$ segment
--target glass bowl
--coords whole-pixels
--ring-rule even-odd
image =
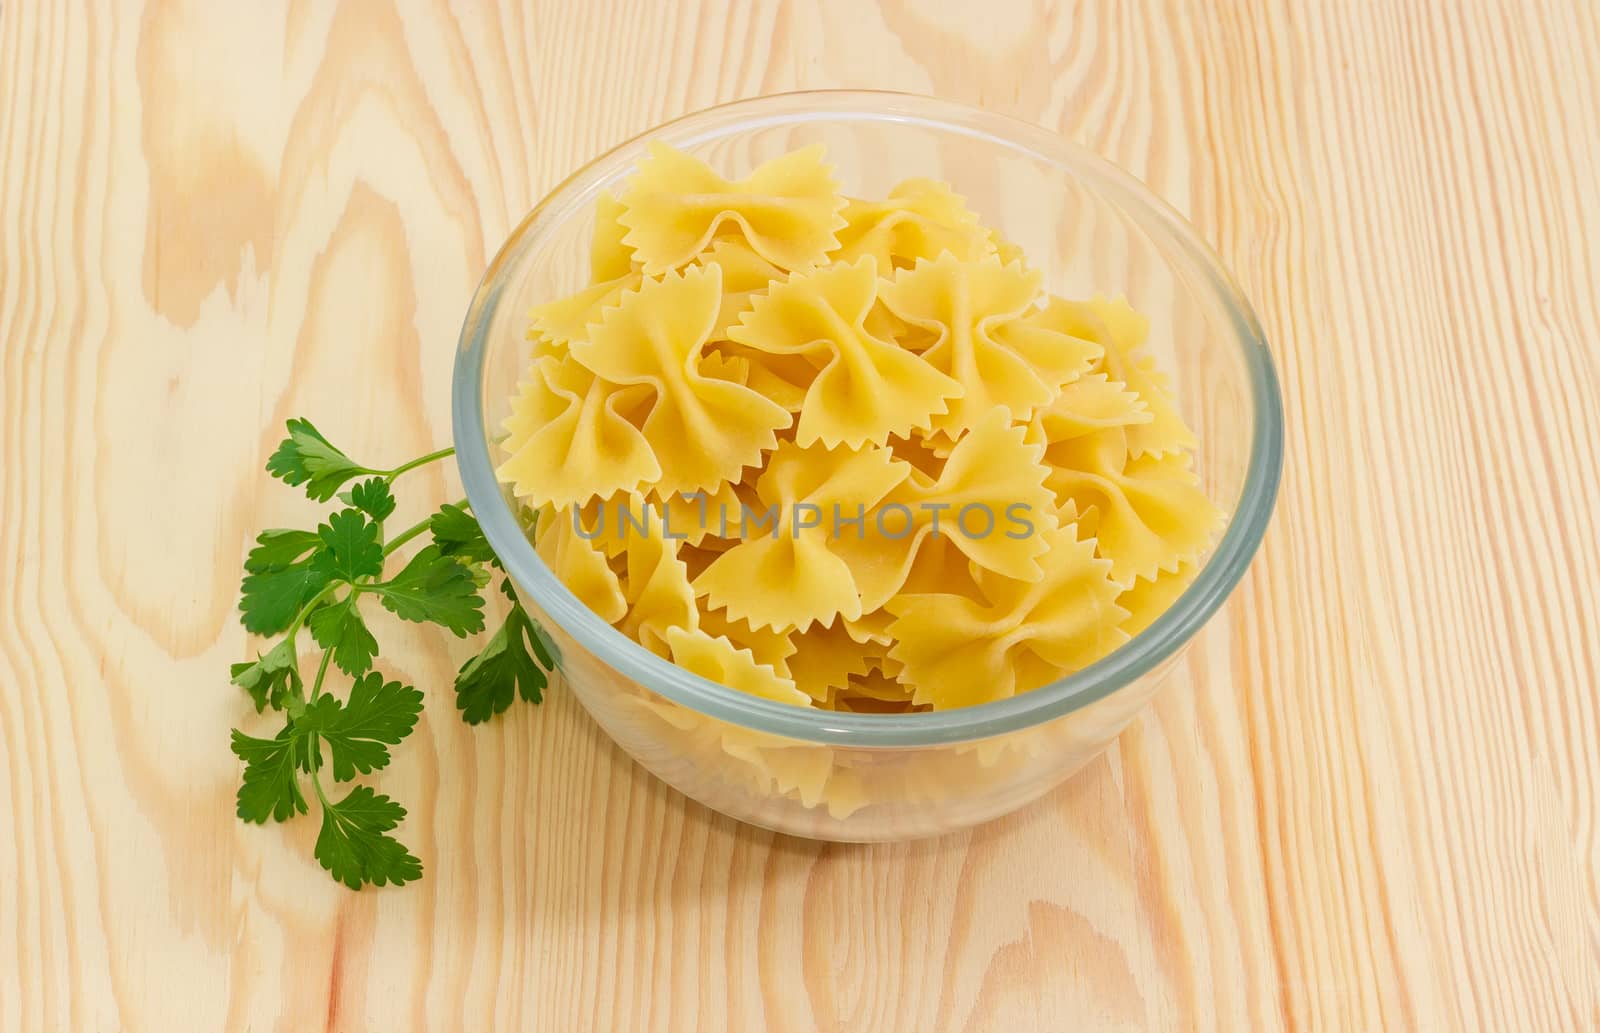
[[[488,267],[465,319],[454,371],[453,432],[460,470],[471,505],[529,611],[540,620],[555,646],[564,680],[604,731],[650,772],[703,804],[741,820],[790,834],[845,842],[926,837],[987,820],[1018,808],[1057,785],[1106,746],[1156,693],[1178,654],[1236,586],[1261,540],[1275,500],[1281,465],[1282,413],[1275,371],[1257,320],[1214,255],[1186,222],[1133,178],[1045,129],[943,101],[894,93],[830,91],[779,95],[729,104],[672,121],[599,157],[557,186],[517,227]],[[948,180],[981,218],[1021,247],[1049,291],[1069,297],[1124,294],[1152,322],[1149,347],[1172,380],[1179,407],[1200,441],[1195,464],[1208,494],[1228,512],[1228,522],[1189,588],[1154,623],[1104,659],[1057,682],[996,702],[955,710],[897,715],[836,713],[770,702],[701,678],[646,650],[583,606],[536,555],[506,488],[495,477],[500,429],[530,349],[524,337],[531,306],[572,292],[585,284],[594,200],[630,175],[650,139],[661,139],[708,161],[726,176],[743,176],[762,161],[811,143],[824,143],[845,193],[873,198],[911,176]]]

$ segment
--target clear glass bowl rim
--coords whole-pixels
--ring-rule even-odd
[[[453,374],[452,422],[457,461],[470,505],[509,575],[551,620],[618,673],[687,708],[736,725],[809,743],[911,749],[1013,733],[1069,714],[1138,679],[1175,652],[1202,627],[1236,587],[1263,538],[1275,501],[1281,474],[1283,439],[1281,395],[1273,362],[1257,319],[1217,256],[1181,216],[1134,177],[1055,133],[1013,118],[930,97],[883,91],[826,90],[775,94],[712,107],[657,126],[600,155],[553,189],[512,232],[483,274],[464,321]],[[491,457],[482,404],[487,332],[508,279],[532,244],[592,203],[603,182],[632,164],[643,141],[660,138],[684,147],[740,133],[807,122],[896,122],[965,135],[1049,164],[1114,204],[1209,288],[1229,318],[1248,374],[1253,409],[1251,450],[1242,492],[1222,538],[1190,587],[1149,627],[1099,662],[1054,682],[1000,701],[965,708],[904,715],[850,714],[807,709],[761,699],[693,674],[652,653],[587,609],[537,556],[502,494]]]

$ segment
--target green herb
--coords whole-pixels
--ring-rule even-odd
[[[529,703],[538,704],[547,685],[547,672],[553,668],[553,658],[542,631],[521,607],[508,583],[502,581],[502,589],[513,603],[505,622],[479,654],[465,663],[458,673],[455,684],[458,706],[466,723],[477,724],[506,710],[513,700],[513,690]]]
[[[433,622],[449,629],[459,637],[482,631],[485,625],[482,610],[484,603],[468,566],[461,560],[441,553],[436,543],[422,548],[401,571],[388,581],[372,586],[371,590],[379,595],[383,606],[405,620],[416,622]]]
[[[313,854],[332,877],[350,887],[407,883],[422,876],[422,863],[392,833],[406,816],[404,806],[362,784],[334,801],[322,776],[340,784],[384,769],[392,751],[415,728],[423,708],[423,694],[372,669],[381,649],[361,607],[362,598],[374,596],[381,607],[406,621],[435,623],[462,638],[485,630],[483,591],[500,570],[500,590],[511,602],[504,621],[480,652],[463,663],[455,679],[456,704],[464,720],[475,725],[505,710],[516,697],[538,704],[554,666],[551,645],[519,601],[466,501],[443,505],[429,517],[386,539],[383,525],[398,508],[391,486],[404,473],[453,454],[451,448],[433,452],[388,470],[361,465],[330,443],[308,420],[291,419],[287,436],[268,460],[267,471],[316,500],[342,502],[315,530],[277,529],[262,531],[245,560],[240,603],[241,622],[251,633],[279,638],[266,652],[231,666],[231,681],[248,692],[256,711],[282,714],[282,725],[270,739],[232,732],[232,750],[245,764],[236,802],[237,815],[246,822],[286,821],[309,812],[308,780],[323,817]],[[322,650],[308,688],[298,660],[302,630]],[[385,578],[385,569],[398,549],[425,533],[432,539]],[[352,679],[343,701],[334,694],[330,666]]]
[[[363,474],[377,474],[381,472],[357,464],[327,441],[308,420],[291,418],[287,423],[288,436],[268,460],[267,472],[293,486],[305,485],[307,496],[318,501],[328,501],[347,480]]]

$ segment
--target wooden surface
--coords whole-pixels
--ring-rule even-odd
[[[1592,1030],[1600,1027],[1600,525],[1595,514],[1600,415],[1600,9],[1591,3],[1420,2],[738,3],[327,4],[57,4],[0,4],[0,885],[0,1030],[581,1030]],[[1264,553],[1155,709],[1077,779],[1023,814],[935,842],[864,848],[784,840],[722,819],[654,783],[605,742],[565,694],[472,732],[435,691],[422,726],[378,783],[412,806],[403,830],[429,870],[415,887],[350,895],[310,859],[314,822],[246,828],[230,813],[238,769],[225,740],[247,708],[225,671],[247,648],[232,606],[248,537],[305,511],[258,472],[285,416],[306,413],[354,451],[397,460],[448,440],[448,364],[465,302],[497,241],[568,170],[615,142],[683,111],[762,91],[886,85],[978,103],[1059,129],[1137,173],[1196,222],[1253,298],[1280,362],[1288,412],[1286,480]],[[444,688],[465,646],[419,633],[391,668],[421,686]],[[412,487],[415,509],[455,492],[442,471]]]

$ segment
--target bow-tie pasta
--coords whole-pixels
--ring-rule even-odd
[[[965,390],[933,424],[948,438],[958,437],[995,406],[1002,406],[1014,420],[1025,421],[1035,408],[1052,400],[1063,385],[1087,370],[1099,348],[1064,331],[1039,324],[1034,312],[1039,293],[1039,273],[1027,271],[1018,263],[1004,266],[997,256],[964,262],[947,252],[933,261],[919,260],[913,269],[901,269],[880,293],[888,309],[903,320],[932,334],[935,342],[922,353],[923,358],[941,372],[959,379]]]
[[[587,286],[567,297],[534,299],[527,366],[506,424],[500,477],[537,514],[536,552],[587,607],[659,657],[737,691],[796,706],[879,715],[978,705],[1039,687],[1095,662],[1156,621],[1194,580],[1224,516],[1205,494],[1173,386],[1145,348],[1150,325],[1125,299],[1068,300],[1043,291],[1049,277],[942,182],[908,179],[879,199],[844,197],[819,147],[775,157],[733,179],[688,154],[656,142],[621,192],[596,201]],[[829,750],[721,732],[715,740],[776,791],[845,811],[861,802],[859,780],[830,766]]]
[[[742,384],[708,375],[701,368],[703,350],[721,304],[721,273],[717,266],[645,280],[591,329],[589,340],[572,342],[569,356],[594,373],[599,383],[648,387],[652,395],[639,426],[661,468],[653,487],[670,493],[712,490],[725,481],[741,479],[744,467],[758,465],[763,453],[777,446],[776,431],[790,426],[791,413]]]
[[[622,240],[642,263],[645,274],[656,275],[691,262],[726,227],[733,227],[759,256],[786,270],[801,270],[824,261],[828,251],[838,246],[836,232],[846,225],[840,212],[847,202],[837,191],[821,147],[814,146],[786,154],[761,165],[745,179],[730,182],[703,163],[664,144],[654,143],[621,199],[622,211],[616,220],[629,230]]]
[[[865,257],[851,264],[839,263],[773,283],[727,335],[755,352],[773,356],[805,356],[817,367],[800,405],[795,437],[799,444],[858,447],[868,442],[883,443],[889,436],[929,430],[932,416],[946,412],[946,399],[962,395],[962,385],[919,356],[869,332],[864,322],[877,297],[878,275],[873,258]]]

